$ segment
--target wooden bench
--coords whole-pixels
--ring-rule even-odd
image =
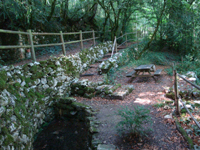
[[[160,75],[162,71],[162,69],[160,69],[156,70],[156,72],[154,74],[154,76],[160,76]]]
[[[136,74],[136,71],[134,69],[133,71],[127,74],[126,73],[126,77],[131,77]]]

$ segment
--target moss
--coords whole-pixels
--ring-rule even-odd
[[[4,145],[7,146],[10,144],[14,142],[14,138],[9,134],[5,135],[7,136],[4,141]]]
[[[181,125],[176,117],[174,117],[176,125],[179,131],[188,143],[190,148],[191,149],[195,148],[194,147],[192,139],[188,136],[186,132],[181,126]]]
[[[86,107],[84,108],[88,107],[89,107],[89,106],[82,103],[74,102],[72,104],[73,106]]]
[[[19,99],[22,97],[20,95],[13,85],[8,85],[8,89],[7,87],[8,92],[12,93],[11,94],[15,95],[16,98]]]
[[[121,84],[117,84],[116,87],[115,85],[113,89],[112,87],[112,92],[113,92],[119,88],[120,86],[121,88]]]
[[[40,66],[42,67],[46,66],[47,62],[46,60],[44,61],[40,61]]]
[[[47,88],[45,91],[45,94],[48,95],[53,91],[51,88]]]
[[[175,100],[175,94],[172,92],[168,93],[166,93],[166,97],[169,98],[170,98],[174,100]]]
[[[86,92],[89,93],[94,93],[95,91],[95,89],[90,87],[84,87],[86,88]]]
[[[56,87],[62,86],[63,83],[62,82],[58,82],[56,86],[58,86]]]
[[[32,81],[33,80],[37,80],[36,79],[44,77],[45,73],[44,75],[44,72],[37,72],[31,76]]]
[[[29,78],[25,78],[26,85],[25,86],[25,87],[29,87],[29,82],[30,84],[32,80]]]
[[[36,74],[38,71],[38,66],[35,65],[31,67],[30,70],[31,73]]]
[[[84,96],[85,98],[89,98],[90,99],[94,97],[96,95],[94,93],[90,94],[85,93]]]
[[[2,90],[6,88],[7,86],[6,85],[7,77],[7,73],[4,69],[3,71],[0,71],[0,90]]]
[[[77,93],[78,95],[83,96],[85,92],[82,90],[78,90]]]
[[[16,83],[13,85],[17,90],[21,87],[20,83],[16,82],[18,83]]]

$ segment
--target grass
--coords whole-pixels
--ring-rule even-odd
[[[164,107],[165,104],[163,103],[157,103],[152,106],[159,108]]]

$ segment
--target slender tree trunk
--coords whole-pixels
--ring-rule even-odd
[[[145,50],[148,50],[150,46],[151,43],[156,35],[157,32],[162,19],[162,16],[165,10],[166,2],[166,0],[164,0],[164,3],[163,8],[160,15],[159,19],[157,21],[157,25],[155,30],[150,40],[147,44],[139,54],[137,58],[135,59],[140,59],[143,53],[147,51]]]
[[[55,10],[56,2],[58,0],[54,0],[52,3],[51,7],[51,11],[48,17],[47,18],[48,21],[50,21],[53,15]]]

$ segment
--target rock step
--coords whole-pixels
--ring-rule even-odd
[[[99,66],[99,64],[95,63],[97,64],[93,64],[88,67],[92,68],[98,68]]]
[[[111,100],[112,99],[116,99],[123,100],[125,97],[126,96],[131,93],[134,89],[134,86],[132,85],[124,85],[118,90],[116,91],[118,92],[115,92],[109,96]]]
[[[97,148],[97,150],[116,150],[116,146],[109,144],[110,145],[106,144],[99,144]]]
[[[91,76],[96,75],[98,74],[81,74],[80,77],[87,76]]]

